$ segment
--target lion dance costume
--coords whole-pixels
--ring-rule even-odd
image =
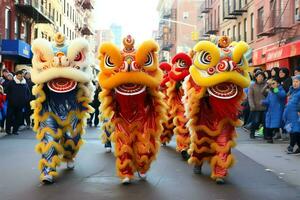
[[[118,175],[124,184],[130,183],[136,171],[142,179],[146,178],[146,173],[149,169],[151,163],[155,158],[159,148],[159,138],[163,129],[162,122],[165,117],[165,106],[163,100],[163,95],[159,90],[159,86],[162,79],[162,73],[158,66],[157,52],[158,48],[157,44],[151,40],[143,42],[138,49],[134,49],[134,40],[130,35],[123,39],[124,48],[121,52],[113,43],[103,43],[99,49],[99,55],[101,71],[98,78],[102,91],[100,94],[101,104],[100,108],[103,115],[113,124],[114,130],[111,137],[115,145],[116,166]]]
[[[74,158],[83,142],[81,138],[88,114],[94,110],[88,105],[92,100],[94,90],[91,81],[92,80],[91,57],[87,41],[83,39],[77,39],[66,45],[64,36],[58,32],[55,36],[55,42],[53,45],[45,39],[36,39],[33,43],[32,47],[33,57],[32,81],[36,84],[33,89],[33,93],[37,98],[31,103],[34,110],[34,129],[37,133],[37,139],[41,142],[36,146],[36,150],[42,155],[39,165],[41,172],[40,180],[44,183],[53,183],[53,177],[57,175],[56,168],[62,161],[67,162],[67,166],[70,170],[74,168]]]
[[[174,126],[173,130],[176,136],[177,145],[176,150],[181,153],[184,160],[187,160],[189,157],[187,153],[190,143],[189,131],[186,125],[187,121],[188,121],[184,115],[184,106],[182,102],[182,99],[184,92],[182,88],[182,83],[185,77],[189,75],[189,68],[192,63],[190,56],[184,53],[179,53],[173,57],[171,69],[169,70],[168,75],[169,80],[166,83],[167,88],[166,91],[167,100],[167,104],[170,108],[169,112],[170,114],[169,120],[171,118]],[[161,137],[163,139],[167,138],[167,142],[171,140],[172,135],[168,133],[169,129],[166,127]]]
[[[172,115],[171,114],[170,109],[170,105],[167,104],[166,103],[167,107],[167,119],[163,124],[164,129],[160,137],[160,139],[161,143],[165,146],[166,144],[170,142],[171,138],[172,140],[174,126],[173,121],[174,116]],[[169,63],[165,62],[161,62],[163,63],[160,63],[159,68],[162,69],[163,73],[164,73],[162,81],[160,84],[160,90],[164,95],[164,99],[165,103],[169,102],[168,101],[167,90],[168,88],[166,84],[170,81],[169,74],[168,74],[172,67]]]
[[[201,166],[205,160],[209,161],[212,170],[211,177],[219,184],[224,183],[224,178],[227,174],[228,168],[232,166],[234,162],[234,158],[231,152],[231,148],[235,146],[234,138],[236,138],[235,127],[241,124],[238,118],[241,102],[244,97],[243,88],[248,87],[250,80],[247,72],[248,62],[243,55],[250,49],[245,42],[234,42],[230,44],[230,39],[224,36],[219,38],[214,37],[209,41],[201,41],[197,43],[193,49],[193,63],[190,69],[190,75],[185,79],[184,84],[185,95],[183,99],[186,109],[186,115],[189,120],[187,126],[189,127],[191,135],[191,143],[189,151],[190,156],[189,163],[195,165],[194,172],[201,173]]]

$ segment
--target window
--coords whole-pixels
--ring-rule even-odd
[[[245,18],[244,21],[244,41],[247,42],[247,18]]]
[[[254,16],[252,12],[250,16],[252,17],[250,18],[251,22],[250,21],[251,24],[251,41],[255,40],[254,39]]]
[[[227,31],[227,36],[230,36],[230,28],[228,28]]]
[[[233,28],[233,33],[232,38],[234,42],[236,39],[236,25],[234,25]]]
[[[69,3],[67,3],[67,18],[69,15]]]
[[[259,8],[261,9],[258,9],[257,25],[258,26],[257,29],[258,33],[259,33],[263,32],[264,24],[262,23],[264,23],[263,19],[264,15],[263,7]]]
[[[65,23],[63,26],[63,34],[65,34]]]
[[[216,14],[216,10],[214,10],[214,26],[213,24],[215,31],[217,29],[216,16],[217,18]]]
[[[64,15],[66,12],[66,0],[64,0],[63,5],[64,11]]]
[[[59,19],[60,27],[62,26],[62,18],[61,14]]]
[[[50,17],[51,13],[51,4],[49,2],[49,12],[48,14]]]
[[[38,36],[38,29],[36,27],[34,30],[34,38],[35,40]]]
[[[19,38],[19,18],[17,17],[15,18],[14,31],[14,38],[17,39]]]
[[[241,39],[241,22],[239,22],[238,25],[238,41],[242,40]]]
[[[217,26],[218,28],[220,24],[220,20],[219,22],[220,16],[219,17],[220,13],[220,6],[218,6],[217,19]]]
[[[52,13],[53,21],[55,21],[55,9],[53,9]]]
[[[183,19],[186,20],[189,16],[189,12],[183,12]]]
[[[225,31],[222,31],[222,36],[226,35],[225,34]]]
[[[300,20],[299,13],[299,0],[295,0],[295,9],[294,22],[299,21]]]
[[[11,12],[9,8],[6,8],[5,11],[5,39],[10,39],[11,29]]]

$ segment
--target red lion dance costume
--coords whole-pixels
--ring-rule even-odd
[[[219,184],[224,183],[224,178],[227,174],[228,168],[232,166],[234,162],[234,158],[231,152],[231,148],[235,146],[234,138],[236,138],[235,127],[241,124],[237,117],[240,109],[240,104],[244,97],[243,88],[248,87],[250,83],[250,79],[247,71],[248,63],[244,56],[250,47],[244,42],[234,42],[230,44],[230,39],[224,36],[219,39],[213,38],[216,42],[206,41],[201,41],[193,48],[193,63],[190,69],[190,75],[185,79],[184,84],[185,95],[183,99],[186,109],[186,115],[189,120],[187,126],[189,127],[191,136],[191,143],[189,151],[190,156],[189,163],[195,165],[194,172],[200,174],[202,163],[206,160],[210,163],[212,172],[211,177]]]
[[[159,147],[159,137],[163,129],[162,124],[165,117],[165,112],[166,106],[163,101],[163,95],[158,89],[163,76],[162,72],[158,67],[158,61],[157,54],[158,46],[155,42],[151,40],[143,42],[138,49],[134,49],[134,39],[128,36],[123,40],[124,48],[121,52],[113,43],[103,43],[99,49],[99,55],[101,71],[99,75],[99,82],[102,88],[102,91],[99,96],[102,103],[100,108],[105,118],[109,119],[114,127],[114,131],[112,134],[112,140],[115,144],[115,150],[117,174],[122,180],[124,184],[130,183],[130,181],[134,176],[134,172],[137,171],[140,178],[145,179],[147,170],[149,170],[151,163],[156,157]]]
[[[187,153],[190,143],[189,131],[186,126],[187,120],[184,114],[184,106],[181,100],[184,93],[182,87],[182,82],[185,77],[189,75],[189,68],[192,63],[190,56],[184,53],[177,53],[172,60],[172,64],[171,68],[168,73],[168,79],[169,79],[166,83],[167,88],[166,90],[167,104],[169,107],[169,119],[172,119],[174,126],[170,128],[172,128],[171,133],[175,132],[176,136],[177,145],[176,150],[181,153],[184,160],[187,160],[189,157]],[[164,132],[161,136],[162,142],[169,142],[172,136],[168,127],[165,127]]]

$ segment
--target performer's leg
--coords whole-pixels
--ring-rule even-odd
[[[126,184],[130,182],[130,179],[132,179],[134,175],[135,167],[133,162],[134,156],[133,152],[133,148],[134,132],[125,132],[126,128],[123,128],[121,124],[117,124],[117,126],[114,132],[114,135],[113,140],[115,143],[115,147],[116,165],[117,175],[121,178],[123,183]]]
[[[52,177],[57,176],[56,168],[60,163],[60,161],[59,154],[63,153],[63,149],[59,143],[59,141],[62,136],[62,130],[57,128],[58,126],[54,119],[50,117],[48,119],[43,122],[40,123],[40,127],[38,133],[37,132],[37,137],[41,142],[36,146],[36,150],[43,155],[39,163],[39,169],[41,170],[41,174],[40,178],[42,182],[47,183],[52,183],[54,178]]]
[[[82,120],[78,120],[77,118],[74,118],[71,123],[72,124],[72,128],[69,127],[69,129],[64,131],[62,140],[61,141],[62,145],[64,149],[63,161],[66,162],[67,162],[67,167],[71,169],[74,168],[74,159],[78,152],[80,148],[83,143],[81,136],[83,132],[83,124]]]
[[[99,108],[97,105],[95,109],[94,107],[95,111],[95,113],[94,126],[97,127],[99,123]]]
[[[146,178],[146,174],[150,167],[153,160],[155,160],[159,147],[159,134],[157,134],[155,130],[149,130],[145,131],[145,129],[143,133],[138,133],[136,139],[138,140],[134,143],[135,159],[136,165],[140,178],[144,179]]]
[[[193,164],[194,166],[194,173],[197,174],[201,174],[201,169],[204,162],[204,161],[209,160],[210,160],[211,156],[211,155],[216,151],[211,148],[211,144],[214,142],[213,138],[208,135],[203,131],[196,131],[198,132],[193,132],[191,135],[191,144],[189,149],[188,152],[190,156],[189,161],[188,159],[189,164]]]
[[[235,133],[234,129],[235,128],[230,125],[226,125],[228,126],[224,127],[220,135],[217,136],[214,144],[211,145],[212,147],[215,151],[215,155],[211,160],[211,167],[212,173],[211,177],[216,180],[216,182],[221,184],[225,182],[224,181],[223,178],[227,175],[228,169],[228,168],[232,166],[234,162],[234,158],[232,154],[231,153],[231,148],[235,145],[234,141]]]
[[[173,135],[174,124],[173,123],[173,118],[169,118],[169,120],[165,123],[163,123],[164,130],[163,131],[160,137],[160,142],[164,145],[165,145],[170,142],[171,139]]]

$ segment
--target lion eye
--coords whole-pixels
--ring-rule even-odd
[[[180,59],[178,62],[178,66],[182,68],[185,68],[186,66],[186,62],[184,60]]]
[[[48,61],[41,55],[40,58],[40,62],[44,63]]]
[[[199,62],[206,65],[210,64],[212,58],[210,54],[208,52],[204,51],[200,52],[199,58]]]
[[[108,67],[114,67],[114,65],[112,61],[111,62],[111,57],[110,56],[106,56],[105,59],[105,65]]]
[[[147,59],[144,65],[144,66],[148,66],[152,65],[153,61],[153,58],[151,54],[150,53],[147,55]]]
[[[81,52],[77,54],[74,60],[74,61],[78,61],[77,62],[83,59],[81,58],[83,57]]]

